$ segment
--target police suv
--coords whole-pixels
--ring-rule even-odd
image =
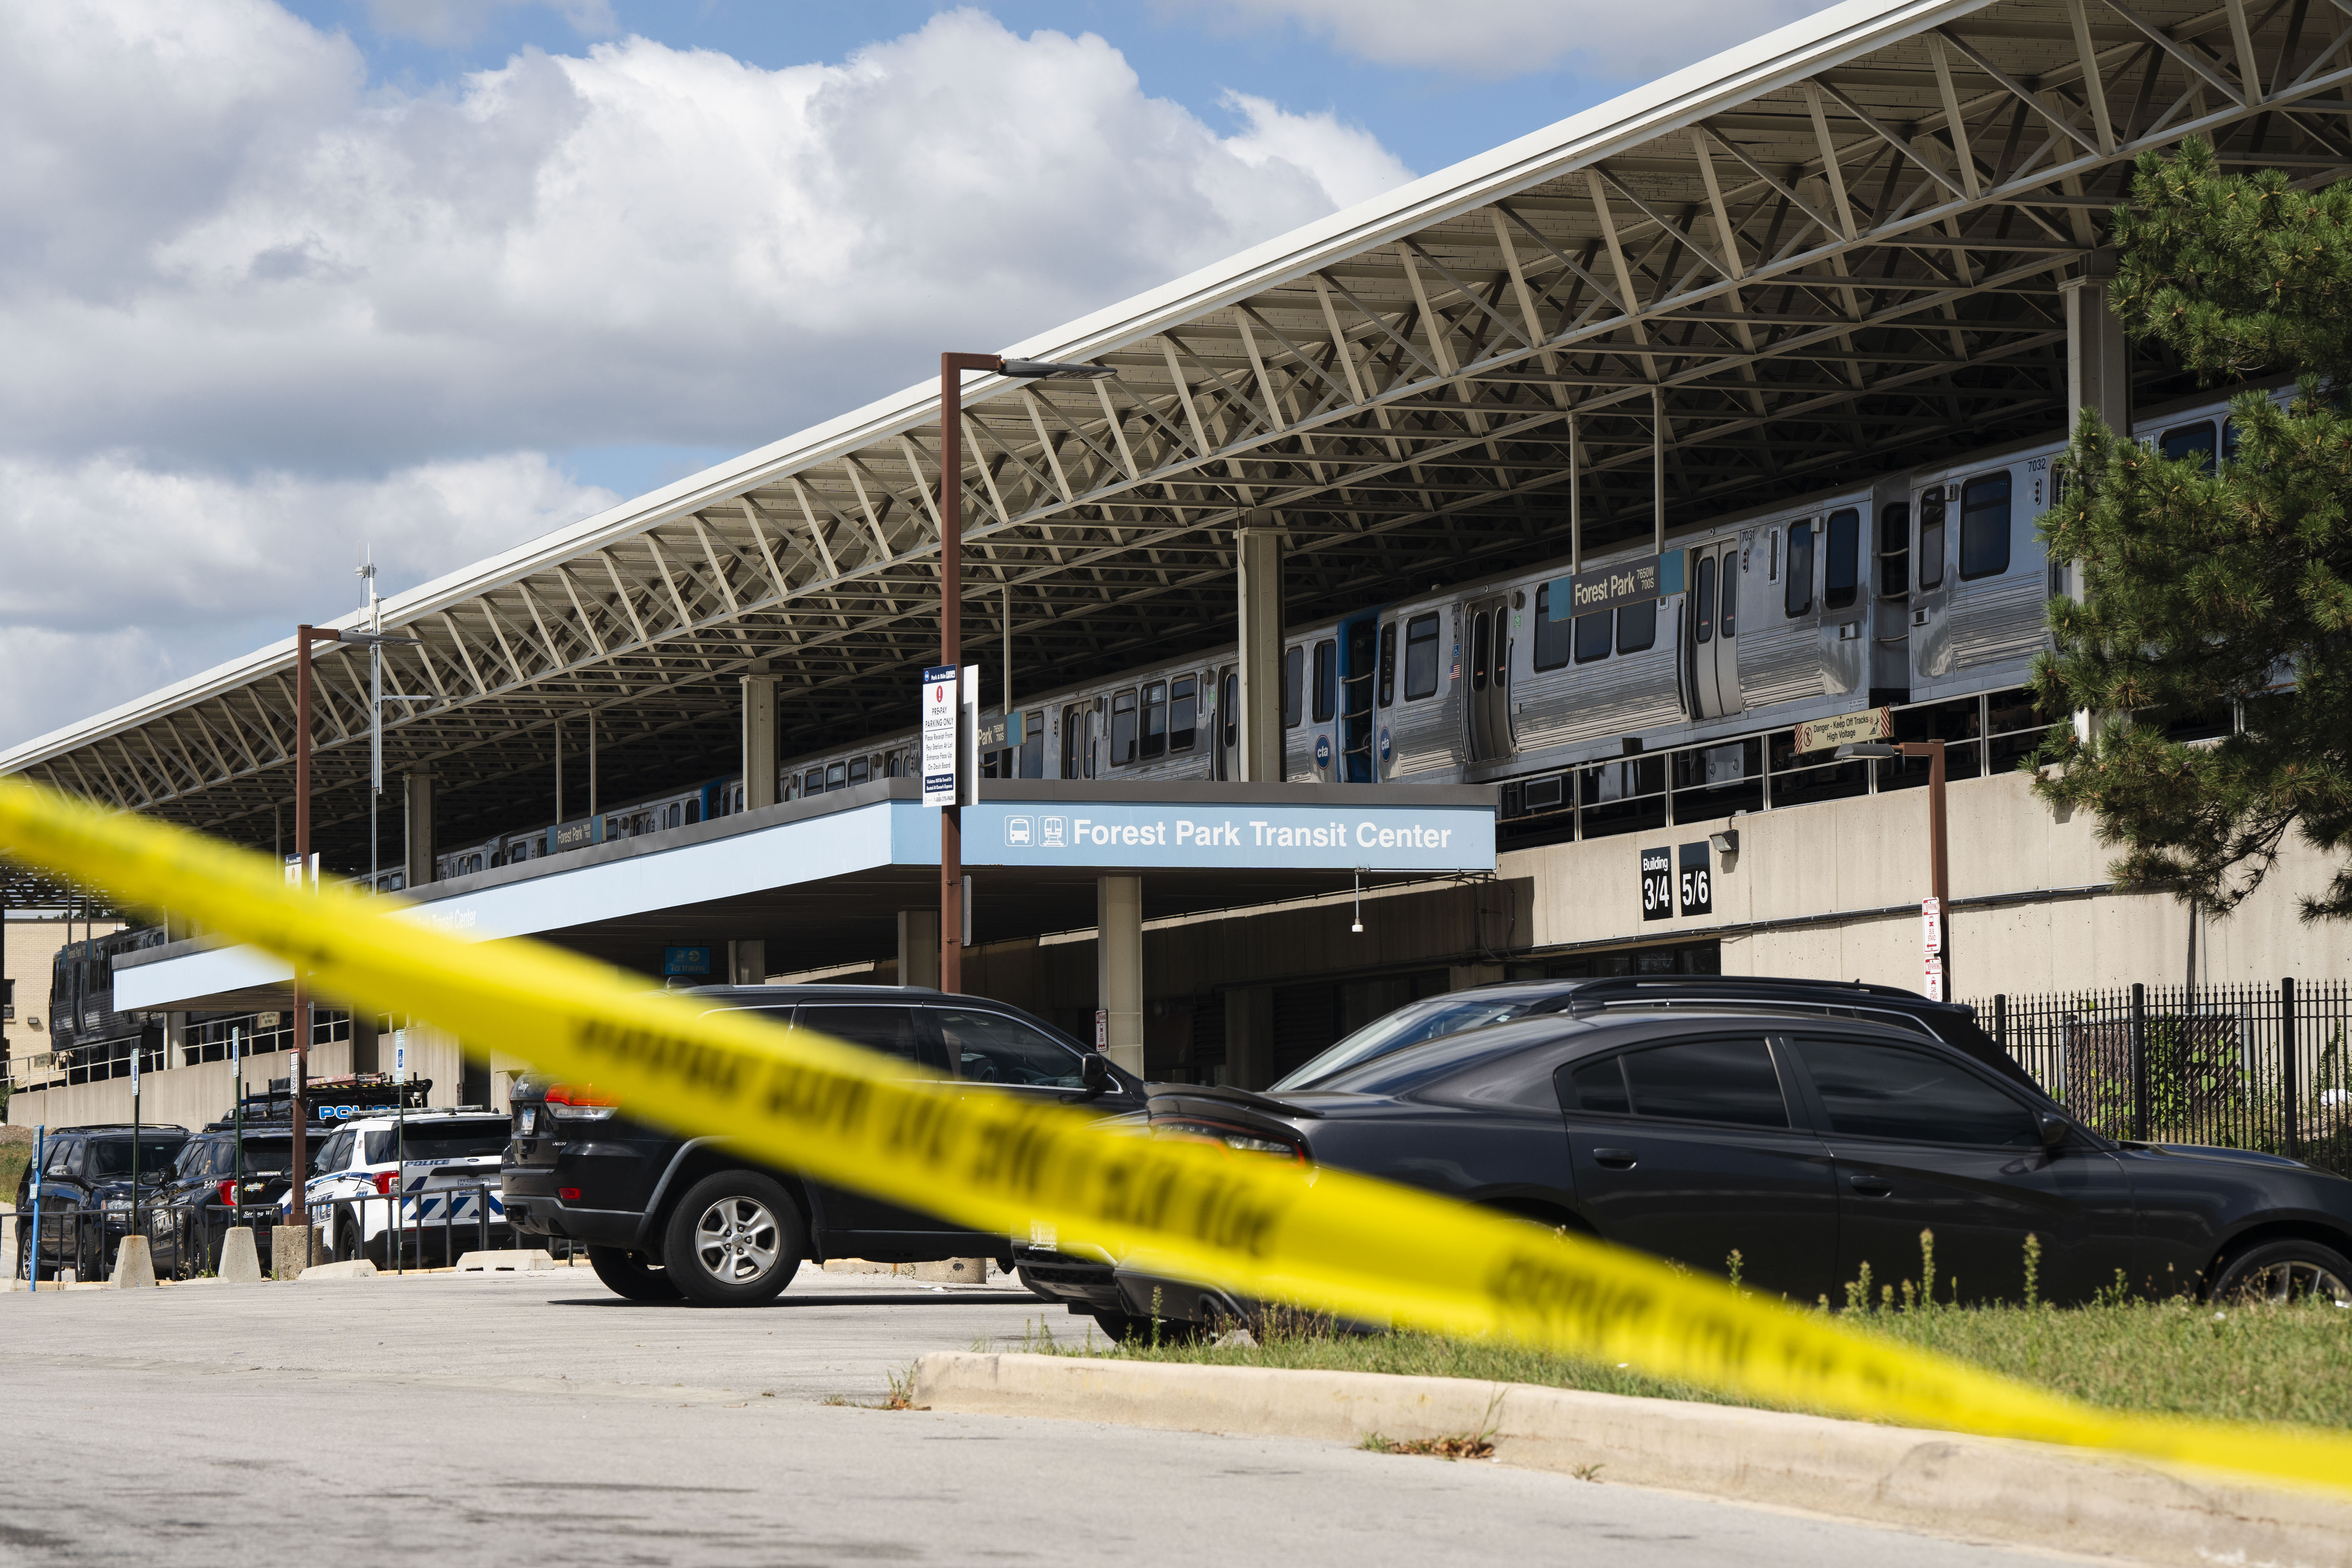
[[[453,1264],[465,1251],[509,1247],[513,1243],[499,1188],[499,1164],[511,1131],[509,1117],[478,1106],[356,1117],[327,1139],[306,1187],[310,1223],[337,1260],[364,1257],[381,1268],[393,1267],[395,1248],[408,1267]],[[291,1193],[282,1205],[291,1219]]]

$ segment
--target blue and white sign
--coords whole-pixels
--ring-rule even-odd
[[[708,975],[711,973],[712,949],[706,945],[691,946],[670,946],[664,949],[664,975]]]
[[[1319,769],[1327,769],[1330,766],[1332,756],[1331,740],[1328,734],[1318,734],[1315,739],[1314,752],[1316,766]]]
[[[1392,750],[1391,731],[1383,725],[1379,733],[1379,758],[1384,763],[1392,760]]]
[[[1072,806],[984,802],[967,808],[964,855],[966,865],[1281,868],[1328,869],[1488,869],[1495,862],[1493,813],[1486,808],[1378,805],[1349,809],[1306,806],[1108,804]]]

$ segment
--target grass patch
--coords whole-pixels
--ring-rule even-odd
[[[1377,1433],[1370,1433],[1358,1446],[1364,1450],[1387,1454],[1433,1457],[1454,1461],[1494,1458],[1495,1447],[1486,1435],[1463,1434],[1427,1438],[1396,1440],[1387,1438]]]
[[[1836,1313],[1845,1325],[1949,1356],[2093,1405],[2118,1409],[2336,1428],[2352,1427],[2352,1311],[2320,1303],[2214,1307],[2178,1299],[2162,1302],[2109,1301],[2077,1308],[1913,1306]],[[1808,1409],[1727,1394],[1612,1365],[1491,1341],[1454,1339],[1420,1333],[1347,1334],[1309,1321],[1263,1325],[1256,1346],[1133,1342],[1108,1352],[1034,1340],[1023,1348],[1069,1354],[1108,1353],[1149,1361],[1444,1376],[1771,1408]]]

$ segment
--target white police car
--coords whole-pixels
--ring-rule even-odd
[[[310,1223],[334,1259],[365,1257],[381,1268],[392,1267],[395,1232],[403,1259],[410,1267],[452,1264],[467,1250],[512,1246],[499,1188],[499,1165],[511,1130],[508,1116],[478,1108],[411,1110],[403,1118],[382,1113],[355,1117],[326,1139],[305,1191]],[[281,1205],[291,1218],[291,1193]]]

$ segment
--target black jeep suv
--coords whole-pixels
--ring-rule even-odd
[[[119,1243],[131,1230],[133,1210],[155,1202],[190,1134],[182,1127],[149,1125],[135,1130],[128,1123],[58,1129],[47,1133],[38,1176],[41,1220],[37,1228],[19,1223],[16,1273],[29,1279],[34,1260],[33,1229],[39,1229],[38,1265],[45,1279],[63,1268],[74,1268],[81,1281],[102,1279],[110,1272]],[[28,1212],[36,1172],[28,1164],[15,1198],[18,1214]]]
[[[530,1076],[512,1089],[513,1138],[501,1168],[504,1207],[517,1231],[583,1242],[600,1279],[618,1294],[637,1300],[686,1300],[709,1306],[756,1306],[781,1291],[803,1261],[846,1256],[891,1262],[993,1257],[1011,1266],[1011,1241],[749,1158],[721,1138],[683,1138],[637,1123],[596,1087]],[[1043,1021],[999,1002],[913,987],[798,985],[698,988],[683,994],[711,1011],[743,1010],[910,1061],[944,1079],[1087,1107],[1105,1116],[1141,1112],[1143,1083]]]

